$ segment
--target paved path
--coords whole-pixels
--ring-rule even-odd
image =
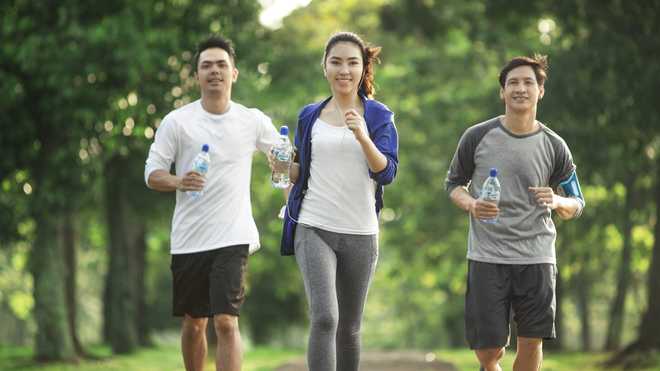
[[[438,360],[431,354],[426,354],[418,352],[369,352],[361,354],[361,363],[360,370],[363,371],[458,371],[452,364]],[[276,371],[307,371],[305,360],[301,359],[283,365],[276,369]]]

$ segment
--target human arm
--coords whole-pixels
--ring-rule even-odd
[[[557,194],[553,191],[551,187],[529,187],[530,192],[534,194],[537,204],[542,207],[547,207],[556,212],[562,219],[567,220],[576,217],[579,210],[581,210],[581,205],[577,198],[569,197],[564,197]]]
[[[369,136],[366,123],[362,115],[352,108],[345,113],[345,121],[348,129],[352,131],[356,139],[362,148],[363,152],[365,155],[370,170],[375,173],[380,172],[386,168],[387,164],[387,158],[376,146]]]
[[[193,171],[188,172],[182,177],[170,174],[167,170],[158,169],[151,172],[148,177],[147,183],[149,187],[157,191],[164,192],[172,192],[177,190],[182,191],[198,191],[202,190],[205,184],[205,179],[203,175]]]
[[[537,203],[543,207],[548,207],[552,210],[556,211],[560,218],[566,220],[579,217],[585,206],[584,198],[577,177],[577,173],[574,168],[567,178],[559,183],[557,187],[558,193],[554,192],[552,187],[530,187],[529,189],[534,195]]]
[[[171,192],[181,188],[183,181],[183,177],[170,174],[170,169],[176,158],[178,145],[177,124],[175,120],[169,114],[163,120],[156,132],[154,141],[150,147],[145,166],[145,183],[150,188],[162,192]]]
[[[290,182],[293,184],[296,183],[299,177],[300,173],[300,166],[298,162],[292,162],[289,171]]]
[[[466,187],[455,187],[450,193],[450,198],[453,203],[461,209],[467,212],[478,219],[491,219],[497,217],[499,210],[498,206],[495,203],[479,199],[475,199],[467,190]]]
[[[576,218],[580,216],[586,204],[584,197],[581,190],[577,174],[577,168],[573,161],[573,158],[566,142],[562,139],[552,141],[555,154],[553,171],[549,181],[549,186],[537,193],[542,193],[536,197],[546,204],[551,210],[555,210],[561,219],[569,219]]]

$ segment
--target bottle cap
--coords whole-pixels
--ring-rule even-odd
[[[492,177],[496,177],[498,172],[496,168],[491,168],[490,171],[490,176]]]
[[[281,126],[280,131],[280,135],[288,135],[289,130],[287,126],[286,125],[282,125],[284,126]]]
[[[208,152],[209,150],[209,146],[208,144],[204,144],[202,147],[202,151],[204,152]]]

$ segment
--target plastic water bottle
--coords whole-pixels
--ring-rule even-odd
[[[283,189],[289,187],[289,169],[292,159],[293,150],[288,135],[288,127],[283,125],[280,129],[280,137],[277,142],[273,147],[272,151],[273,157],[273,170],[271,180],[273,187]]]
[[[205,175],[208,171],[210,163],[209,146],[208,144],[204,144],[200,153],[196,155],[193,161],[191,170],[197,172],[202,175]],[[203,190],[201,191],[188,191],[186,192],[191,198],[196,199],[203,195]]]
[[[485,201],[494,202],[495,204],[499,204],[500,197],[501,191],[501,187],[499,182],[497,178],[497,169],[491,167],[489,177],[485,180],[481,189],[480,199]],[[497,216],[490,219],[481,219],[482,222],[487,223],[497,223]]]

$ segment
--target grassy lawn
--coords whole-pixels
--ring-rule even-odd
[[[28,371],[127,371],[135,370],[144,371],[185,371],[178,346],[161,346],[153,349],[145,349],[129,356],[110,356],[110,350],[106,347],[94,348],[90,351],[101,359],[97,360],[86,360],[76,364],[57,363],[51,364],[36,364],[31,361],[32,353],[30,349],[24,348],[0,347],[0,370],[7,371],[13,370]],[[243,371],[269,371],[288,360],[302,355],[302,351],[286,350],[270,348],[258,348],[247,351],[244,358]],[[206,370],[215,370],[212,354],[208,359]]]
[[[28,348],[0,347],[0,370],[7,371],[37,371],[130,371],[134,370],[145,371],[183,371],[184,369],[178,346],[172,345],[162,345],[156,348],[142,350],[130,356],[111,356],[109,348],[105,347],[96,347],[90,350],[100,360],[85,360],[77,364],[57,363],[44,365],[31,362],[32,351]],[[606,369],[599,365],[607,358],[607,354],[599,353],[567,353],[546,353],[543,367],[543,371],[602,371]],[[303,351],[271,348],[254,348],[245,353],[243,371],[270,371],[289,360],[303,356]],[[443,350],[436,353],[439,359],[449,362],[455,365],[459,371],[478,371],[476,359],[470,350]],[[515,354],[508,352],[502,363],[504,370],[512,370],[512,365]],[[653,367],[642,369],[646,371],[660,371],[660,354]],[[215,370],[212,355],[207,360],[206,370]],[[613,371],[622,371],[607,369]]]
[[[608,354],[602,353],[583,353],[573,352],[551,353],[545,352],[542,368],[543,371],[603,371],[607,369],[609,371],[621,371],[611,368],[606,368],[600,364],[607,359]],[[477,371],[479,367],[475,356],[473,352],[469,350],[443,350],[436,353],[439,359],[452,363],[457,367],[459,371]],[[515,357],[515,353],[511,352],[507,352],[501,364],[504,370],[512,370],[513,361]],[[660,357],[658,357],[654,367],[641,369],[645,371],[660,371]]]

